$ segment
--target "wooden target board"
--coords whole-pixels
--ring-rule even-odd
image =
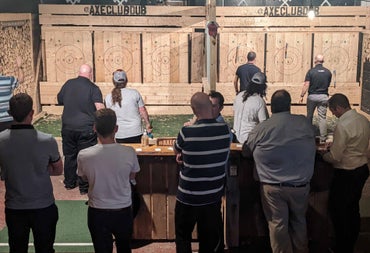
[[[319,54],[323,54],[325,62],[324,61],[324,66],[330,70],[333,74],[333,80],[339,83],[352,82],[356,82],[357,76],[358,53],[359,37],[359,33],[349,32],[344,33],[315,33],[314,55]]]
[[[263,71],[264,67],[264,52],[265,37],[264,33],[220,33],[219,68],[219,82],[232,82],[234,78],[237,68],[241,65],[247,63],[247,55],[249,51],[255,51],[257,55],[256,61],[256,65]]]
[[[267,78],[270,83],[299,83],[299,84],[303,83],[306,72],[310,69],[311,57],[311,49],[312,45],[311,40],[311,33],[270,33],[267,38],[266,59],[266,72]]]
[[[189,57],[188,40],[188,33],[143,33],[143,68],[144,78],[143,82],[175,83],[182,82],[188,82],[188,77],[189,65],[188,61]]]
[[[118,69],[123,69],[127,73],[129,82],[141,82],[141,67],[140,33],[134,33],[115,31],[117,32],[109,31],[100,32],[100,31],[94,34],[95,45],[94,46],[95,55],[96,77],[96,82],[111,82],[113,72]]]
[[[47,66],[46,71],[48,80],[55,82],[64,82],[69,79],[77,76],[79,68],[82,64],[88,63],[87,64],[93,65],[92,54],[92,40],[91,33],[87,31],[65,31],[63,32],[56,31],[52,32],[45,33],[46,46],[45,44],[46,66]]]

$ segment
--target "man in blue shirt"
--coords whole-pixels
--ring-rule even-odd
[[[261,71],[260,68],[255,65],[256,61],[256,53],[252,51],[249,51],[247,55],[247,63],[244,64],[238,67],[235,75],[234,82],[234,86],[236,94],[237,94],[242,91],[246,90],[249,85],[254,74]],[[240,81],[240,87],[238,90],[238,81]]]

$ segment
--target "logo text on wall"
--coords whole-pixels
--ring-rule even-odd
[[[306,6],[268,6],[270,7],[261,8],[258,10],[258,14],[270,17],[287,17],[291,16],[295,17],[306,16],[310,9],[310,7]],[[319,6],[314,6],[313,9],[315,13],[315,17],[319,15]]]
[[[142,16],[147,14],[146,6],[142,5],[90,5],[89,7],[85,7],[84,11],[90,15],[93,16]]]

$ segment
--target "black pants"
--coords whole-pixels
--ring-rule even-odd
[[[352,253],[360,231],[360,218],[359,203],[364,185],[369,175],[369,170],[367,164],[352,170],[335,169],[330,193],[329,202],[330,208],[335,234],[336,248],[335,253]]]
[[[80,177],[78,177],[76,172],[77,170],[77,156],[80,150],[97,144],[97,139],[96,135],[92,130],[83,132],[79,131],[74,131],[70,130],[62,129],[62,135],[63,153],[65,158],[64,165],[64,183],[66,187],[70,188],[74,188],[78,184],[81,192],[86,192],[88,188],[88,183],[83,181]]]
[[[8,228],[9,242],[10,253],[28,253],[28,247],[30,230],[32,229],[34,239],[35,253],[53,253],[54,251],[53,247],[56,231],[56,226],[58,219],[58,210],[55,204],[54,204],[46,208],[38,209],[17,210],[5,208],[5,213],[6,223]]]
[[[116,138],[116,142],[119,143],[141,143],[141,141],[142,133],[141,135],[125,138]]]
[[[131,206],[122,210],[108,210],[103,210],[89,207],[88,212],[88,226],[92,239],[94,246],[95,253],[112,253],[113,249],[113,234],[114,236],[116,245],[117,253],[131,253],[131,241],[133,229],[133,222]]]
[[[192,234],[195,224],[197,224],[197,228],[199,244],[199,253],[210,253],[215,252],[219,253],[224,252],[223,229],[223,225],[221,213],[221,202],[202,206],[192,206],[183,204],[177,201],[175,208],[175,217],[176,249],[176,253],[190,253],[192,252],[191,248]]]

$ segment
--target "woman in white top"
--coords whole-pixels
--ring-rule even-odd
[[[114,88],[111,93],[106,96],[105,101],[106,107],[114,110],[117,116],[117,120],[118,130],[115,136],[116,142],[121,143],[140,143],[142,134],[143,134],[142,119],[145,121],[145,128],[148,133],[151,133],[152,129],[149,119],[148,113],[145,107],[145,104],[140,94],[137,90],[128,88],[126,86],[128,81],[126,73],[121,69],[117,69],[113,74],[113,80]]]
[[[266,78],[265,74],[261,72],[257,72],[252,78],[250,84],[245,91],[240,92],[236,97],[234,101],[233,107],[234,113],[234,123],[233,127],[238,143],[244,143],[247,139],[250,132],[257,124],[267,119],[269,116],[267,109],[266,104],[263,97],[266,95]]]

